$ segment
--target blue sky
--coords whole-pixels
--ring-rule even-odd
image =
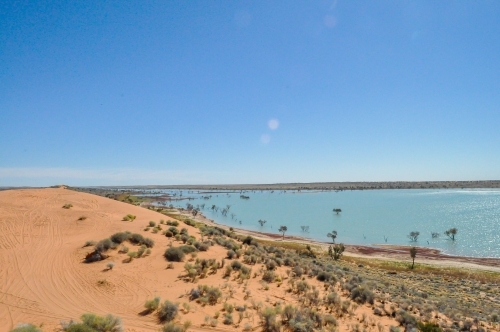
[[[255,183],[338,181],[448,180],[500,179],[500,2],[430,1],[117,1],[33,1],[5,2],[0,3],[0,186],[21,185],[39,186],[66,183],[72,185]]]

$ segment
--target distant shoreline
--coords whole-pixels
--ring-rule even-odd
[[[477,181],[404,181],[370,182],[329,182],[307,183],[287,183],[265,184],[228,184],[206,185],[148,185],[126,186],[89,186],[83,188],[101,188],[132,189],[173,189],[196,190],[298,190],[323,190],[328,191],[337,190],[341,191],[346,190],[369,190],[392,189],[495,189],[500,189],[500,180],[481,180]]]
[[[459,256],[446,254],[437,249],[422,246],[418,246],[418,262],[435,266],[459,268],[470,268],[491,271],[500,272],[500,258]],[[403,262],[409,260],[409,250],[410,246],[379,244],[367,245],[345,244],[346,249],[345,255],[354,257],[370,259],[371,258]],[[184,210],[179,210],[180,214],[210,226],[216,226],[228,230],[232,229],[237,233],[243,235],[249,235],[261,240],[281,242],[283,237],[279,234],[266,232],[254,231],[225,225],[208,218],[203,213],[199,213],[195,218]],[[285,236],[283,241],[317,246],[326,251],[331,243],[310,238],[298,236]]]

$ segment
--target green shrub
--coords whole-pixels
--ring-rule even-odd
[[[170,238],[171,237],[175,235],[171,232],[172,231],[167,230],[165,233],[165,236]]]
[[[228,325],[232,325],[233,323],[233,317],[231,313],[225,313],[224,316],[223,320],[223,324]]]
[[[275,280],[276,276],[274,272],[275,271],[266,271],[263,273],[262,280],[263,280],[269,283],[273,282]]]
[[[136,219],[136,216],[131,214],[126,214],[128,215],[124,216],[122,220],[125,221],[132,221]]]
[[[173,247],[169,248],[165,251],[164,256],[168,261],[172,261],[179,262],[183,261],[185,255],[184,251],[181,250],[180,247]]]
[[[442,328],[438,325],[434,323],[430,322],[418,322],[417,325],[418,330],[421,332],[442,332]]]
[[[371,304],[375,303],[374,302],[374,295],[372,291],[368,289],[365,285],[358,285],[352,289],[351,292],[351,299],[359,303],[363,303],[367,302]]]
[[[184,332],[185,330],[185,328],[181,326],[177,325],[176,324],[172,322],[169,322],[165,324],[162,329],[162,332]]]
[[[155,227],[156,225],[157,224],[153,221],[149,221],[149,226],[151,227]]]
[[[193,246],[189,245],[184,245],[177,247],[186,254],[192,253],[198,251]]]
[[[9,332],[42,332],[42,330],[35,326],[36,325],[24,323],[20,323],[13,329]]]
[[[99,316],[92,313],[86,313],[81,316],[82,323],[76,323],[72,322],[63,324],[63,330],[70,332],[121,332],[123,329],[121,325],[121,319],[112,315],[108,314],[107,316]]]
[[[158,309],[158,308],[160,304],[160,297],[155,297],[154,299],[146,301],[144,306],[148,311],[149,312],[153,312]]]
[[[178,304],[175,304],[167,300],[162,304],[162,305],[158,311],[158,316],[161,322],[169,322],[173,320],[175,318],[178,313]]]
[[[126,232],[119,232],[114,234],[109,238],[114,242],[120,244],[125,241],[129,239],[130,237],[130,233]]]
[[[94,248],[96,252],[105,252],[110,249],[113,245],[112,241],[109,239],[106,239],[99,241],[95,246]]]
[[[175,220],[171,221],[168,221],[165,223],[169,226],[173,226],[177,227],[179,224],[179,222]]]

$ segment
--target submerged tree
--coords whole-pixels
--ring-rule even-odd
[[[412,259],[412,264],[411,269],[415,268],[414,267],[414,262],[417,254],[417,250],[416,247],[411,247],[410,250],[410,255]]]
[[[332,232],[327,234],[327,238],[328,237],[332,239],[332,243],[335,243],[335,240],[337,236],[337,231],[333,230]]]
[[[439,233],[435,232],[431,232],[431,237],[434,239],[439,237],[441,235]]]
[[[408,235],[407,236],[410,240],[412,242],[417,242],[418,238],[418,236],[421,234],[417,231],[413,231]]]
[[[259,219],[258,223],[263,227],[264,225],[267,221],[265,220]]]
[[[335,208],[334,207],[333,212],[337,212],[335,213],[338,214],[343,211],[339,208]]]
[[[450,229],[444,232],[444,234],[448,236],[452,241],[455,241],[455,237],[458,231],[457,228],[450,228]]]
[[[281,227],[277,230],[283,234],[283,241],[284,239],[285,233],[287,230],[287,226],[279,226]]]
[[[301,226],[302,233],[303,232],[307,232],[305,233],[309,232],[309,226]]]

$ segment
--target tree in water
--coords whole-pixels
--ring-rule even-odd
[[[339,260],[343,253],[345,249],[345,246],[341,243],[339,244],[330,245],[328,251],[329,255],[335,260]]]
[[[327,238],[328,237],[332,239],[332,243],[335,243],[335,240],[337,236],[337,231],[333,230],[332,232],[327,234]]]
[[[431,232],[431,236],[433,239],[438,238],[439,238],[440,234],[436,232]]]
[[[408,235],[407,236],[410,240],[412,242],[416,242],[418,241],[418,237],[420,233],[417,231],[413,231]]]
[[[301,226],[302,232],[308,233],[309,231],[309,226]]]
[[[451,228],[443,233],[445,234],[445,235],[449,237],[452,241],[455,241],[455,237],[458,231],[457,228]]]
[[[283,241],[284,239],[285,233],[287,230],[287,226],[279,226],[281,227],[277,230],[283,234]]]
[[[339,208],[334,208],[333,211],[334,212],[337,214],[338,214],[343,211]]]
[[[258,223],[261,225],[262,228],[267,221],[265,220],[259,219]]]
[[[414,262],[417,254],[417,250],[416,247],[411,247],[410,250],[410,255],[412,259],[412,264],[411,269],[415,268],[414,267]]]

